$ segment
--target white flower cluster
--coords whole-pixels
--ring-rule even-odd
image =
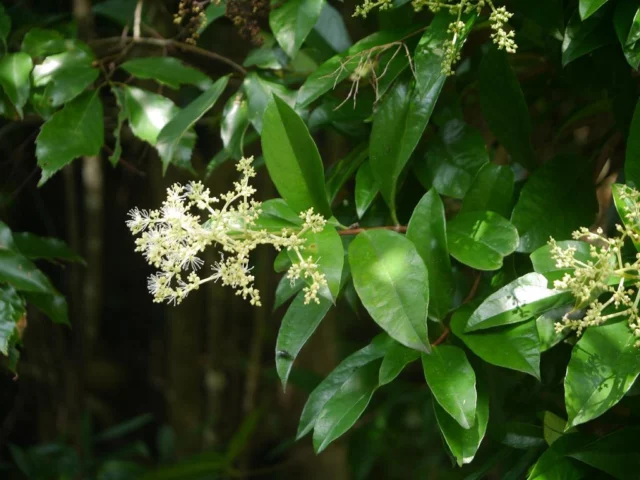
[[[465,27],[461,16],[475,11],[479,15],[484,7],[488,6],[491,11],[489,18],[489,23],[493,32],[491,36],[493,43],[497,45],[498,49],[503,49],[510,53],[516,53],[517,47],[514,39],[515,32],[505,28],[513,14],[507,11],[505,7],[496,8],[491,0],[412,0],[412,5],[416,13],[426,8],[435,13],[443,9],[448,10],[450,14],[457,17],[447,28],[452,37],[445,41],[442,47],[443,53],[442,71],[446,75],[453,75],[453,68],[460,59],[460,51],[461,47],[459,39]],[[374,9],[385,10],[392,8],[393,0],[364,0],[363,4],[356,7],[354,16],[360,16],[364,18]]]
[[[581,261],[575,257],[576,247],[561,248],[554,239],[550,239],[551,252],[558,268],[569,268],[573,270],[554,282],[554,288],[561,290],[569,290],[576,299],[576,307],[573,312],[569,312],[554,326],[558,332],[568,328],[581,335],[586,328],[599,325],[613,318],[626,317],[633,334],[639,339],[635,346],[640,346],[640,316],[638,306],[640,302],[640,253],[636,254],[634,262],[624,261],[622,254],[622,248],[627,238],[640,243],[640,235],[637,227],[640,220],[640,192],[630,189],[626,189],[620,196],[629,208],[623,216],[625,226],[615,225],[620,236],[613,238],[606,237],[600,227],[594,233],[583,227],[572,234],[575,240],[587,240],[590,244],[590,261]],[[584,317],[577,319],[572,317],[579,309],[587,308]],[[606,294],[605,301],[601,302],[600,298]]]
[[[136,250],[143,253],[148,263],[159,270],[148,278],[148,287],[156,302],[180,303],[190,292],[206,282],[219,280],[223,285],[232,287],[244,299],[248,299],[252,305],[261,305],[259,292],[255,287],[248,256],[259,245],[271,245],[278,250],[284,249],[295,252],[298,261],[291,266],[288,275],[292,282],[299,278],[307,280],[308,285],[305,289],[305,304],[312,301],[319,302],[317,294],[326,283],[325,277],[319,270],[317,260],[311,257],[303,258],[301,251],[305,243],[304,234],[310,231],[319,232],[325,227],[326,219],[310,210],[301,213],[302,225],[299,230],[284,228],[273,232],[257,226],[257,221],[261,213],[261,203],[252,198],[256,191],[248,182],[256,175],[251,158],[242,158],[236,167],[242,176],[230,192],[215,197],[199,182],[192,182],[185,186],[177,184],[167,190],[167,198],[159,210],[144,211],[136,208],[131,211],[127,225],[134,235],[141,234],[136,241]],[[213,273],[203,278],[198,275],[204,264],[200,255],[205,249],[215,243],[221,248],[221,259],[212,266]],[[204,220],[197,211],[204,214]]]

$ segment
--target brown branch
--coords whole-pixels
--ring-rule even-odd
[[[448,336],[450,332],[450,328],[446,326],[445,325],[445,329],[443,332],[431,345],[433,347],[437,346],[444,342]]]
[[[338,230],[338,234],[342,236],[356,235],[365,231],[372,230],[390,230],[395,231],[399,233],[406,233],[408,227],[400,225],[395,226],[368,227],[356,228],[351,228],[342,230]]]

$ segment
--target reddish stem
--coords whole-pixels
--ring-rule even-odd
[[[353,228],[342,230],[338,230],[339,235],[344,236],[352,235],[356,235],[365,231],[372,230],[390,230],[395,231],[399,233],[406,233],[408,227],[400,225],[395,226],[384,226],[380,227],[358,228]]]

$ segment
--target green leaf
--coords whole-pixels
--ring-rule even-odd
[[[379,372],[379,378],[378,382],[380,386],[385,385],[392,382],[410,362],[411,363],[420,358],[420,353],[397,342],[393,342],[384,356]]]
[[[21,254],[30,259],[60,260],[85,264],[84,259],[75,252],[63,241],[57,238],[49,237],[42,237],[29,233],[25,232],[23,233],[15,233],[13,237],[15,245]]]
[[[324,4],[324,0],[289,0],[285,2],[274,4],[271,9],[269,16],[269,25],[281,47],[287,54],[291,58],[295,57],[298,51],[320,17]]]
[[[122,90],[124,94],[125,104],[125,110],[131,131],[138,138],[148,143],[153,146],[157,145],[158,136],[162,130],[177,114],[179,110],[171,100],[161,95],[144,90],[136,87],[128,86],[124,86]]]
[[[535,322],[529,322],[493,329],[469,333],[465,333],[466,324],[473,311],[473,307],[463,306],[453,315],[451,322],[452,332],[474,353],[487,362],[495,365],[530,374],[536,378],[540,379],[540,345]]]
[[[600,416],[620,401],[640,373],[640,359],[635,344],[637,339],[630,329],[627,322],[623,321],[609,325],[587,328],[574,348],[568,366],[564,383],[565,389],[565,401],[568,417],[568,427],[584,423]]]
[[[418,178],[425,188],[434,188],[441,194],[455,198],[464,198],[478,172],[489,160],[484,141],[480,133],[468,126],[461,119],[451,119],[439,131],[439,135],[432,141],[423,159],[414,163],[414,170]]]
[[[169,164],[176,155],[184,138],[202,116],[211,109],[226,87],[229,77],[226,76],[219,79],[207,90],[185,107],[162,128],[157,140],[157,148],[163,164],[163,170],[165,173]]]
[[[438,97],[447,77],[442,72],[442,52],[441,47],[444,41],[449,38],[448,27],[451,17],[444,12],[437,15],[425,32],[416,49],[415,66],[418,82],[398,81],[383,99],[380,107],[374,112],[369,154],[372,171],[385,201],[395,218],[397,182],[404,168],[417,145],[429,121]],[[475,17],[467,21],[466,28],[460,34],[460,45],[464,42],[467,33],[474,21]]]
[[[379,190],[373,174],[370,162],[366,160],[357,171],[355,182],[355,190],[354,194],[355,200],[356,210],[358,218],[362,218],[378,194]]]
[[[226,0],[221,0],[219,1],[210,3],[208,7],[205,10],[206,21],[202,24],[198,30],[199,35],[206,30],[215,20],[224,16],[226,9]]]
[[[282,321],[276,343],[276,368],[284,389],[286,389],[286,384],[294,362],[302,348],[317,328],[333,303],[329,300],[321,298],[319,303],[312,302],[306,306],[304,302],[305,292],[299,292],[289,307]]]
[[[305,283],[302,279],[297,279],[293,284],[285,274],[280,280],[276,289],[273,308],[273,312],[289,300],[295,295],[304,287]],[[321,299],[322,302],[325,299]]]
[[[482,166],[473,180],[470,187],[464,197],[464,201],[461,211],[463,213],[486,210],[495,212],[506,218],[510,217],[512,205],[514,186],[514,174],[512,169],[506,166],[498,165],[491,163],[487,163]]]
[[[529,273],[503,287],[486,298],[483,302],[474,312],[469,319],[465,331],[468,332],[523,322],[535,316],[571,302],[573,298],[570,292],[551,289],[547,288],[548,281],[544,276],[538,273]]]
[[[186,84],[195,86],[202,90],[207,90],[211,88],[213,83],[210,77],[195,68],[186,65],[174,57],[168,57],[151,57],[135,58],[124,63],[119,67],[136,77],[142,79],[151,79],[156,81],[173,89],[177,89],[182,85]]]
[[[248,113],[251,123],[258,133],[262,132],[263,118],[266,109],[274,96],[276,96],[285,101],[289,106],[293,107],[295,103],[295,93],[283,85],[266,79],[254,72],[250,72],[245,78],[243,85],[243,89],[247,95],[248,107]],[[302,112],[297,110],[298,114]]]
[[[335,52],[341,52],[347,50],[352,44],[348,31],[341,13],[329,4],[323,2],[324,4],[319,18],[313,28],[313,32],[317,33]]]
[[[517,248],[519,239],[517,230],[510,222],[494,212],[477,212],[461,213],[449,222],[447,226],[447,232],[449,251],[454,258],[464,264],[479,270],[497,270],[502,267],[504,257],[514,252]]]
[[[305,241],[304,245],[300,248],[300,252],[303,258],[311,257],[317,259],[318,269],[325,277],[327,281],[327,286],[320,289],[319,295],[335,303],[335,300],[339,293],[344,260],[344,251],[341,239],[334,226],[327,224],[321,232],[315,233],[310,231],[301,236]],[[294,262],[299,262],[298,257],[294,251],[289,251],[289,258]]]
[[[492,132],[509,153],[514,161],[531,171],[535,169],[537,164],[531,141],[532,128],[528,108],[516,76],[509,64],[507,54],[492,47],[483,58],[480,68],[480,78],[479,82],[480,94],[480,105],[485,118]]]
[[[625,180],[633,186],[640,187],[640,100],[636,105],[627,140],[624,168]]]
[[[51,81],[47,83],[44,93],[44,100],[50,107],[58,107],[74,99],[92,85],[98,77],[99,73],[98,69],[94,68],[89,65],[76,65],[66,68],[60,68],[51,76]]]
[[[55,292],[55,290],[46,276],[28,259],[16,252],[4,249],[0,249],[0,282],[6,282],[13,286],[17,291],[27,291],[45,293],[50,293]]]
[[[98,154],[104,142],[104,122],[102,102],[100,100],[98,91],[85,93],[65,105],[63,109],[55,113],[42,127],[36,141],[36,153],[38,164],[42,169],[42,175],[38,185],[42,185],[56,172],[79,156],[94,156]]]
[[[67,50],[67,42],[63,36],[58,31],[50,29],[32,28],[26,32],[22,42],[21,50],[32,57],[43,57],[47,55],[56,54]]]
[[[609,0],[580,0],[579,7],[579,11],[581,19],[585,20],[592,15]]]
[[[640,67],[640,46],[637,42],[631,43],[627,43],[629,37],[634,23],[634,17],[640,9],[640,2],[635,1],[619,2],[615,9],[613,19],[614,28],[626,59],[629,64],[635,71]]]
[[[552,448],[548,448],[540,457],[534,465],[527,479],[530,480],[580,480],[586,477],[587,467],[557,452]]]
[[[113,134],[115,141],[113,151],[109,158],[110,163],[114,166],[116,166],[120,159],[122,153],[121,136],[121,131],[123,126],[129,115],[126,102],[126,97],[123,89],[114,86],[112,88],[112,92],[116,100],[116,103],[118,110],[116,125]]]
[[[415,208],[413,212],[407,228],[406,237],[413,242],[418,252],[425,264],[430,276],[434,281],[429,282],[429,314],[442,321],[451,308],[455,291],[455,286],[447,242],[445,213],[444,206],[438,193],[433,189],[424,195]]]
[[[559,417],[553,413],[549,411],[545,411],[543,415],[543,420],[544,438],[548,445],[550,446],[559,438],[563,435],[566,428],[566,420]]]
[[[372,48],[398,41],[413,31],[408,29],[393,31],[380,31],[362,39],[352,46],[346,51],[331,58],[321,65],[312,73],[307,78],[297,94],[297,106],[304,108],[334,88],[339,83],[348,78],[356,69],[364,52]]]
[[[464,351],[458,347],[441,345],[433,348],[431,354],[422,354],[422,362],[425,378],[436,402],[463,428],[468,430],[474,425],[476,414],[477,397],[475,372],[469,362]]]
[[[23,299],[18,294],[15,289],[10,286],[4,286],[0,285],[0,352],[8,357],[10,348],[16,341],[15,337],[18,333],[17,326],[18,321],[26,315],[26,311]]]
[[[30,74],[33,67],[33,63],[30,56],[22,52],[9,54],[0,57],[0,85],[11,102],[14,106],[20,118],[23,116],[23,108],[28,99],[31,85],[30,78]]]
[[[535,272],[542,274],[551,282],[562,278],[565,274],[573,271],[573,268],[557,267],[557,262],[551,253],[551,245],[545,244],[531,253],[530,258]],[[578,260],[585,263],[593,260],[590,254],[590,244],[585,242],[579,241],[568,240],[566,241],[558,241],[557,244],[561,249],[565,250],[570,248],[575,250],[574,257]]]
[[[626,45],[630,45],[635,43],[640,40],[640,8],[639,6],[634,16],[633,17],[632,21],[627,40],[625,41]]]
[[[314,390],[309,397],[304,407],[298,428],[297,439],[301,438],[309,432],[314,426],[320,414],[329,400],[356,374],[361,367],[383,357],[393,342],[390,337],[385,334],[380,334],[369,345],[351,355],[341,362]]]
[[[278,191],[290,207],[298,213],[312,208],[326,218],[331,218],[331,212],[324,183],[324,169],[318,150],[304,123],[294,110],[278,97],[274,96],[273,100],[266,109],[264,116],[264,126],[262,134],[262,146],[266,164],[270,176]]]
[[[35,307],[51,319],[51,321],[57,324],[70,325],[68,314],[68,309],[66,300],[64,296],[55,291],[53,293],[25,292],[23,294],[27,302]]]
[[[324,406],[315,423],[313,437],[313,443],[316,453],[320,453],[334,440],[349,430],[363,413],[378,385],[378,363],[373,363],[358,369],[341,387]]]
[[[631,187],[621,184],[613,184],[612,189],[614,203],[619,216],[625,226],[631,229],[636,233],[640,232],[640,219],[635,218],[632,214],[635,208],[633,204],[632,196],[628,195],[631,193]],[[632,241],[639,252],[640,250],[640,243],[632,239]]]
[[[459,423],[440,406],[434,399],[433,404],[434,409],[439,428],[443,435],[445,441],[456,460],[458,466],[465,464],[471,463],[485,435],[489,418],[489,397],[486,391],[479,386],[477,393],[477,404],[473,426],[468,429],[462,428]]]
[[[413,243],[400,234],[387,230],[371,230],[360,233],[349,245],[349,261],[355,288],[363,304],[373,319],[395,340],[408,347],[425,352],[430,352],[427,328],[427,315],[429,299],[428,280],[428,272]]]
[[[583,446],[572,449],[567,455],[572,458],[605,472],[617,479],[628,480],[634,480],[637,476],[640,465],[640,455],[637,445],[637,439],[640,432],[640,428],[636,426],[630,426],[609,434]]]
[[[583,22],[581,20],[578,11],[573,14],[570,19],[565,30],[562,48],[562,65],[565,66],[577,59],[605,45],[615,42],[615,37],[612,26],[609,20],[609,16],[604,14],[603,10],[601,10]]]
[[[263,229],[280,231],[284,228],[289,228],[300,229],[303,223],[299,215],[294,212],[284,200],[280,199],[271,199],[262,203],[261,212],[256,222],[256,227]],[[283,249],[280,253],[284,252],[284,256],[287,257],[287,252]]]
[[[531,252],[546,244],[550,237],[557,239],[570,238],[572,232],[582,226],[591,225],[597,212],[595,190],[584,186],[593,183],[590,163],[580,157],[568,156],[560,156],[547,163],[531,175],[522,189],[512,215],[511,220],[520,235],[519,252]]]
[[[368,154],[369,153],[364,143],[357,146],[344,157],[330,167],[327,173],[326,187],[329,197],[330,203],[332,203],[344,185],[353,175],[360,166],[364,164]]]
[[[223,119],[221,124],[220,133],[224,148],[230,153],[233,158],[239,159],[243,156],[244,138],[246,131],[249,126],[248,103],[241,93],[231,96],[225,105],[222,115]]]
[[[92,68],[91,65],[95,58],[93,54],[85,44],[79,42],[71,45],[70,48],[63,52],[58,54],[47,56],[43,62],[34,67],[32,76],[34,86],[39,87],[45,86],[55,79],[58,74],[66,70],[76,70],[82,68]]]
[[[544,352],[550,349],[559,343],[567,337],[569,333],[566,329],[559,332],[555,330],[555,324],[561,320],[561,318],[573,308],[572,306],[568,306],[556,309],[544,313],[536,319],[536,325],[540,342],[540,351]]]

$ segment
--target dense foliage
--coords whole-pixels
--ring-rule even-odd
[[[286,307],[271,356],[284,389],[292,382],[299,354],[333,308],[360,333],[349,339],[351,352],[308,394],[296,435],[320,453],[348,432],[352,432],[354,477],[367,478],[376,462],[394,479],[390,427],[401,414],[403,443],[415,436],[406,413],[413,408],[425,426],[415,443],[433,449],[438,432],[454,466],[437,478],[636,478],[640,467],[638,387],[640,368],[640,171],[640,109],[637,72],[640,65],[640,0],[382,1],[340,7],[321,0],[195,2],[170,2],[171,25],[156,25],[155,2],[107,0],[93,4],[93,15],[109,27],[85,30],[82,16],[76,13],[77,31],[61,20],[12,29],[21,9],[0,7],[0,112],[7,126],[28,122],[36,125],[35,152],[41,188],[77,159],[96,157],[116,168],[134,168],[125,159],[144,142],[164,171],[181,170],[189,176],[188,184],[169,187],[166,200],[146,198],[143,211],[132,205],[128,226],[139,239],[131,243],[157,271],[149,279],[150,301],[178,304],[205,283],[218,281],[258,308],[265,302],[255,282],[268,273],[253,252],[271,244],[278,252],[273,267],[281,276],[273,304]],[[0,221],[0,351],[16,372],[29,308],[39,309],[55,323],[69,324],[66,299],[33,261],[85,262],[61,240],[13,231]],[[237,62],[200,43],[201,37],[230,19],[249,52]],[[212,191],[206,186],[227,164],[236,163],[239,179],[228,180],[225,190]],[[232,470],[236,456],[229,453],[225,461],[207,459],[192,476]],[[262,201],[256,176],[265,170],[280,197]],[[193,153],[214,134],[221,146],[208,163]],[[215,79],[203,72],[201,58],[229,72]],[[156,470],[128,465],[117,471],[125,478]],[[413,474],[423,477],[433,466],[415,467]],[[328,162],[326,153],[338,149],[340,159]],[[214,263],[203,252],[217,247]],[[347,26],[360,33],[353,43]],[[26,455],[14,449],[15,462]]]

